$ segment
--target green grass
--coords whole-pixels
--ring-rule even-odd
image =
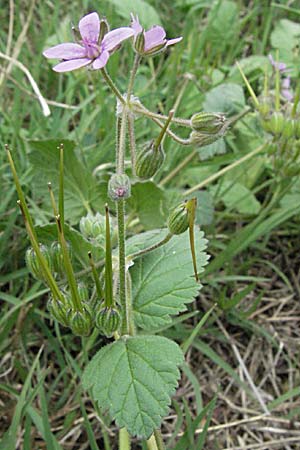
[[[200,161],[201,152],[197,151],[189,163],[176,174],[176,168],[193,151],[166,138],[165,147],[167,156],[164,167],[154,179],[158,184],[174,170],[175,175],[155,195],[164,201],[160,221],[165,221],[170,205],[198,183],[208,179],[205,189],[210,195],[198,218],[210,242],[208,249],[213,258],[201,280],[204,286],[199,297],[189,310],[159,332],[176,340],[186,352],[186,362],[182,369],[182,380],[162,430],[170,449],[181,450],[187,449],[242,448],[242,432],[247,445],[254,444],[253,432],[261,443],[278,437],[278,432],[268,434],[261,423],[256,428],[237,426],[226,429],[226,425],[250,416],[259,416],[263,413],[232,348],[236,345],[255,385],[259,387],[260,396],[270,412],[270,425],[297,433],[299,406],[299,276],[298,267],[300,195],[298,177],[282,177],[272,169],[272,158],[264,151],[210,183],[209,177],[266,142],[266,136],[252,111],[232,126],[226,137],[226,152]],[[17,197],[3,144],[9,144],[36,225],[46,225],[51,219],[47,190],[48,174],[42,160],[35,159],[32,141],[68,139],[75,142],[76,163],[89,173],[95,173],[90,184],[97,187],[97,198],[89,198],[90,203],[79,202],[82,214],[90,208],[97,210],[105,203],[106,185],[111,169],[101,165],[113,162],[115,131],[112,126],[115,109],[114,101],[98,72],[81,71],[59,76],[51,70],[51,64],[42,55],[43,48],[71,38],[70,23],[76,24],[83,14],[95,8],[93,1],[74,1],[24,2],[11,0],[1,11],[0,52],[6,55],[10,16],[13,21],[12,43],[9,53],[29,69],[43,96],[48,100],[51,115],[44,118],[39,102],[22,70],[15,66],[5,75],[8,62],[2,58],[0,72],[0,178],[1,192],[0,215],[0,285],[1,289],[0,338],[0,369],[1,450],[28,449],[117,449],[116,425],[93,404],[81,387],[80,376],[91,354],[105,342],[98,335],[79,339],[51,320],[46,308],[47,290],[29,275],[24,262],[25,251],[29,244],[16,203]],[[181,91],[178,115],[187,118],[207,104],[207,92],[227,81],[243,87],[244,99],[236,97],[232,117],[252,104],[242,79],[237,72],[234,61],[247,61],[243,68],[257,95],[262,93],[266,60],[254,59],[274,52],[272,34],[282,18],[298,23],[300,11],[296,1],[264,2],[226,1],[154,0],[149,2],[158,14],[170,37],[182,35],[184,40],[164,56],[144,61],[136,77],[135,93],[149,109],[167,114]],[[127,75],[132,61],[130,46],[127,42],[123,50],[110,59],[108,70],[122,91],[126,88]],[[116,2],[102,1],[99,5],[99,13],[105,14],[115,28],[126,22]],[[138,145],[157,135],[157,128],[143,117],[137,120],[136,133]],[[143,231],[148,225],[133,205],[130,211],[131,233]],[[68,219],[78,230],[78,198],[75,203],[69,202]],[[292,85],[299,79],[299,53],[293,52]],[[156,210],[148,210],[142,212],[157,220]],[[146,448],[144,444],[134,441],[133,449]],[[246,192],[244,196],[237,197],[241,184]],[[77,188],[85,199],[85,192],[79,181]],[[219,322],[225,327],[230,337],[224,335]],[[295,435],[286,433],[286,442]],[[28,30],[21,35],[27,20]],[[259,201],[260,207],[256,210],[254,200]],[[209,209],[213,211],[213,219],[209,218]]]

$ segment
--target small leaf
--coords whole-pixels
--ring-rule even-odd
[[[157,336],[140,336],[130,337],[126,336],[117,341],[102,348],[93,358],[85,369],[82,380],[85,389],[92,389],[93,398],[97,401],[102,410],[108,410],[120,428],[126,427],[130,434],[145,438],[149,438],[153,431],[159,427],[163,418],[167,413],[171,401],[170,397],[175,391],[180,374],[177,366],[183,362],[183,355],[178,345],[166,338]]]
[[[187,231],[179,236],[175,236],[165,245],[137,259],[130,271],[132,278],[132,289],[133,305],[136,323],[139,326],[145,329],[150,330],[166,325],[171,321],[170,315],[174,315],[186,310],[186,303],[191,303],[201,287],[193,277],[193,267],[188,235]],[[202,272],[204,267],[207,263],[209,257],[205,252],[207,241],[204,237],[204,233],[195,229],[195,244],[197,260],[198,273]]]
[[[234,183],[223,179],[220,189],[217,185],[211,187],[211,192],[213,193],[218,192],[218,196],[224,203],[228,208],[232,208],[242,214],[250,215],[254,215],[259,212],[261,207],[260,203],[252,192],[247,187],[240,183]]]

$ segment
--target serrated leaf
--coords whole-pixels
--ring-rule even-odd
[[[175,391],[180,374],[177,366],[183,362],[183,353],[176,343],[166,338],[158,336],[136,336],[134,337],[124,337],[117,341],[102,348],[93,358],[85,369],[82,380],[85,389],[91,389],[93,398],[97,401],[101,409],[109,411],[119,427],[126,427],[130,434],[145,438],[149,438],[153,431],[159,427],[163,417],[167,414],[171,396]]]
[[[164,238],[168,232],[167,230],[156,229],[149,231],[144,233],[140,233],[133,236],[126,240],[126,254],[127,256],[140,251],[151,246],[156,244]]]
[[[130,20],[130,14],[138,15],[141,25],[146,28],[150,28],[154,25],[161,25],[161,21],[159,16],[156,10],[147,2],[143,0],[110,0],[110,3],[114,4],[116,8],[116,12],[125,19]]]
[[[197,199],[196,218],[196,224],[200,225],[208,225],[212,223],[213,222],[214,212],[214,205],[213,198],[210,192],[206,191],[198,191],[198,192],[191,194],[188,198],[196,197]]]
[[[202,147],[197,148],[197,150],[199,154],[200,160],[205,160],[213,157],[213,156],[226,153],[226,144],[224,138],[219,139],[213,143]]]
[[[78,158],[75,152],[75,142],[68,140],[43,140],[39,141],[29,141],[29,145],[33,150],[29,156],[33,169],[33,174],[34,192],[37,192],[39,197],[43,198],[48,205],[49,201],[49,195],[47,185],[49,181],[52,183],[52,189],[56,194],[59,184],[58,180],[59,170],[59,152],[58,147],[60,143],[64,143],[64,158],[65,190],[65,218],[72,224],[76,224],[82,216],[86,214],[89,208],[93,207],[97,210],[104,209],[105,199],[101,190],[95,179],[91,177],[90,173]]]
[[[210,112],[220,112],[224,113],[228,116],[231,116],[241,111],[245,106],[245,99],[243,90],[241,86],[237,84],[231,83],[223,83],[206,93],[205,98],[203,105],[205,111]]]
[[[132,292],[133,306],[136,324],[141,327],[147,330],[152,330],[159,327],[164,326],[171,321],[170,315],[174,315],[186,310],[186,304],[192,302],[201,287],[195,280],[193,274],[193,268],[188,233],[186,232],[179,236],[175,236],[165,245],[137,259],[130,270],[132,281]],[[203,267],[206,265],[209,257],[205,252],[207,242],[202,231],[195,230],[197,262],[199,274],[203,271]],[[143,235],[147,238],[147,233]]]

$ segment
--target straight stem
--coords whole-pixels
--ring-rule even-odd
[[[123,314],[122,321],[121,334],[130,334],[129,323],[130,315],[129,306],[126,300],[126,274],[125,251],[125,201],[126,200],[122,199],[116,202],[117,212],[118,234],[119,260],[119,295],[122,313]]]

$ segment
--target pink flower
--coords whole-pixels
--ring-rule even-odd
[[[82,39],[77,43],[63,43],[50,48],[44,51],[43,54],[46,58],[53,59],[59,59],[63,60],[52,69],[57,72],[66,72],[75,70],[85,66],[91,65],[93,69],[101,69],[106,65],[111,53],[118,47],[120,43],[134,35],[134,31],[129,27],[118,28],[108,32],[103,37],[103,39],[100,38],[100,20],[97,13],[93,12],[83,17],[79,22],[79,31]]]
[[[277,69],[280,73],[284,73],[288,71],[287,68],[286,64],[283,62],[275,61],[271,54],[268,55],[271,64],[276,71]]]
[[[290,90],[290,77],[288,76],[282,80],[281,85],[281,93],[284,98],[289,101],[292,101],[293,99],[293,95],[291,91]]]
[[[166,39],[166,33],[164,29],[160,26],[154,26],[147,31],[144,31],[143,27],[140,25],[138,17],[131,14],[131,27],[134,32],[135,42],[135,47],[138,52],[142,55],[153,55],[163,50],[169,46],[177,43],[181,41],[182,37],[175,38],[170,40]],[[138,42],[139,40],[139,36],[142,36],[142,48],[139,48],[140,46]]]

